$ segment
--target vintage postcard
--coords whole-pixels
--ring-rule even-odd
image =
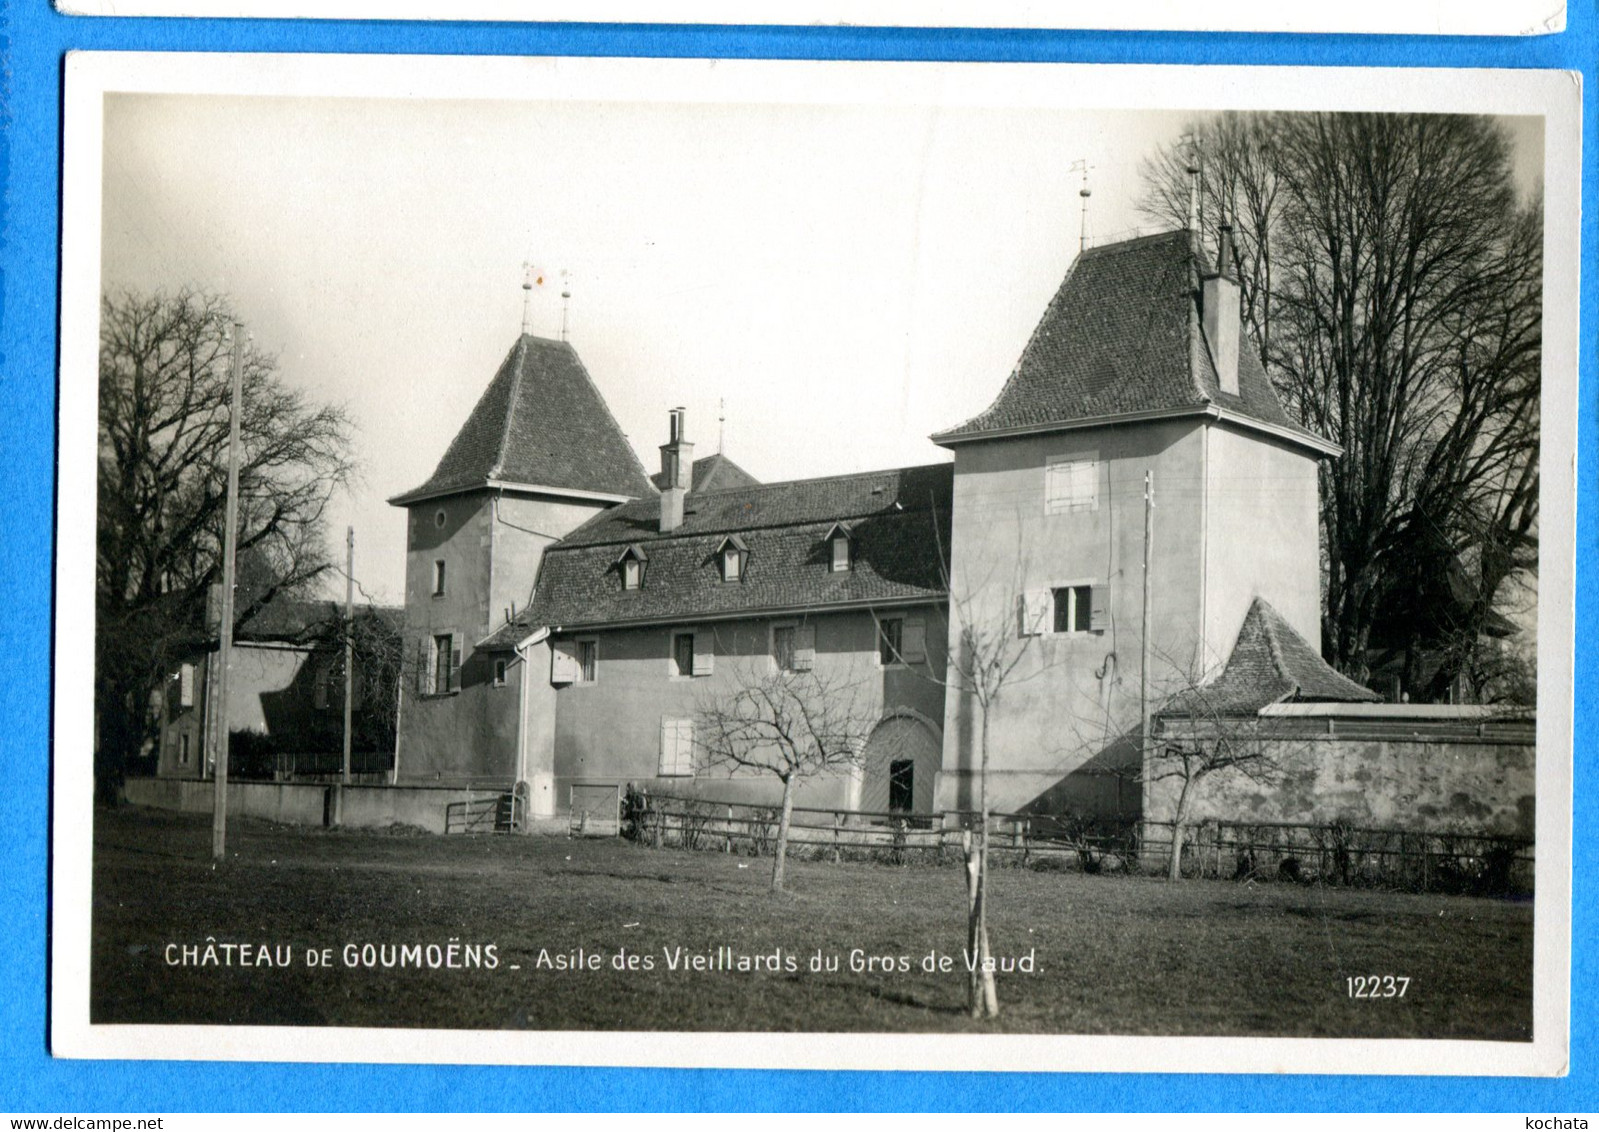
[[[52,1050],[61,1056],[955,1069],[1560,1074],[1567,1064],[1579,86],[1563,72],[79,53],[66,66],[57,656],[92,636],[95,664],[56,669]]]

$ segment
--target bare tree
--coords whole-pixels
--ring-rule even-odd
[[[783,788],[771,883],[773,891],[784,890],[786,859],[795,790],[803,781],[826,774],[860,769],[867,739],[879,717],[868,710],[862,684],[843,675],[781,669],[763,675],[737,668],[733,685],[723,694],[706,696],[696,708],[695,746],[705,765],[737,773],[757,773],[777,778]]]
[[[970,704],[975,714],[975,753],[978,799],[976,828],[963,834],[967,899],[968,1011],[973,1018],[995,1017],[999,1011],[988,932],[988,878],[991,807],[989,792],[992,724],[1007,691],[1043,675],[1051,666],[1035,647],[1041,627],[1028,621],[1039,611],[1031,611],[1021,579],[1026,576],[1026,556],[1018,549],[1011,586],[1002,589],[980,583],[957,589],[946,574],[946,588],[950,595],[950,650],[943,679],[927,675]]]
[[[1440,577],[1467,557],[1479,567],[1463,619],[1485,623],[1508,578],[1536,569],[1541,336],[1542,202],[1517,200],[1507,134],[1492,120],[1465,115],[1283,113],[1222,116],[1193,122],[1190,140],[1167,147],[1145,165],[1145,212],[1169,224],[1185,225],[1196,153],[1207,234],[1223,219],[1235,223],[1244,312],[1267,371],[1298,422],[1343,446],[1343,457],[1322,466],[1321,523],[1325,538],[1324,653],[1338,668],[1360,679],[1382,608],[1396,593],[1445,592]],[[1445,685],[1469,657],[1448,657]]]
[[[1217,775],[1232,774],[1267,787],[1278,785],[1284,772],[1279,750],[1262,736],[1257,711],[1242,712],[1217,693],[1217,687],[1190,670],[1175,668],[1168,659],[1166,665],[1183,674],[1182,686],[1166,701],[1158,714],[1158,730],[1145,745],[1141,775],[1146,783],[1176,781],[1178,792],[1172,815],[1172,837],[1167,878],[1173,882],[1181,878],[1182,854],[1203,782]]]
[[[96,613],[97,790],[106,800],[114,797],[129,760],[136,757],[153,732],[151,701],[175,652],[204,639],[208,589],[220,579],[226,492],[231,312],[224,299],[186,290],[173,296],[124,293],[103,298],[100,340]],[[300,591],[329,566],[321,517],[331,494],[351,476],[349,421],[340,407],[314,405],[278,377],[274,358],[250,350],[245,360],[242,398],[237,625],[243,624],[278,594]]]
[[[990,817],[989,784],[991,721],[1006,689],[1016,680],[1029,674],[1022,666],[1036,637],[1018,632],[1019,616],[1014,612],[1024,601],[1019,590],[1008,603],[1003,618],[983,618],[969,595],[958,599],[951,595],[952,639],[954,646],[948,659],[948,687],[957,694],[967,697],[977,713],[978,820],[974,839],[970,832],[963,838],[968,911],[968,1007],[971,1017],[995,1017],[999,1011],[987,924]]]
[[[1055,663],[1037,647],[1044,611],[1032,607],[1025,584],[1031,559],[1021,535],[1024,526],[1020,515],[1016,515],[1017,546],[1007,560],[1008,578],[998,581],[994,562],[986,573],[955,582],[944,535],[935,521],[934,534],[944,591],[949,595],[949,649],[942,677],[929,667],[920,674],[970,705],[975,716],[975,747],[962,752],[977,769],[977,820],[975,828],[964,831],[962,841],[967,901],[968,1011],[972,1018],[992,1018],[1000,1013],[988,929],[988,864],[992,818],[989,790],[993,719],[1003,706],[1005,693],[1047,674]],[[963,733],[959,742],[972,744]]]

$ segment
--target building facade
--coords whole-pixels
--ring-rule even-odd
[[[398,782],[465,786],[511,784],[517,780],[519,737],[534,704],[522,705],[513,657],[477,646],[527,606],[545,549],[602,510],[656,492],[578,356],[568,344],[523,335],[514,346],[427,482],[389,501],[407,511],[406,595],[407,668],[395,775]]]
[[[695,723],[710,706],[765,674],[808,671],[846,688],[870,726],[860,770],[806,782],[800,802],[883,813],[973,809],[981,732],[989,735],[989,804],[999,811],[1064,810],[1132,817],[1145,809],[1141,762],[1158,705],[1219,678],[1252,611],[1264,602],[1309,658],[1303,680],[1273,694],[1288,701],[1365,701],[1376,697],[1333,673],[1319,659],[1318,463],[1339,450],[1290,421],[1243,329],[1228,239],[1216,264],[1201,263],[1194,234],[1183,230],[1087,250],[1076,259],[992,406],[932,439],[952,452],[951,463],[762,485],[720,454],[696,461],[681,410],[671,411],[658,473],[647,477],[571,346],[523,336],[426,485],[393,500],[408,511],[407,616],[415,674],[402,704],[398,780],[518,785],[534,815],[564,812],[633,787],[732,801],[775,799],[777,783],[707,768],[697,754]],[[1012,674],[984,720],[965,678],[974,640],[994,641]]]
[[[316,778],[341,773],[344,717],[344,608],[332,602],[278,598],[269,602],[235,630],[226,720],[217,715],[216,637],[197,642],[170,673],[161,694],[156,775],[163,779],[202,779],[212,777],[221,725],[230,734],[230,774],[241,779]],[[352,765],[364,781],[388,781],[392,767],[397,706],[391,677],[398,664],[400,610],[368,607],[357,612],[351,687]]]
[[[990,718],[990,796],[999,808],[1135,812],[1140,798],[1124,784],[1138,777],[1144,711],[1219,669],[1253,599],[1265,597],[1311,642],[1320,642],[1317,465],[1338,449],[1288,420],[1242,328],[1228,242],[1210,270],[1200,262],[1191,232],[1179,231],[1090,249],[1079,255],[993,405],[976,417],[933,438],[954,452],[951,606],[953,618],[990,631],[1016,620],[1014,675]],[[944,807],[970,808],[977,746],[964,739],[947,746]],[[978,725],[971,696],[949,697],[945,733],[968,738]]]

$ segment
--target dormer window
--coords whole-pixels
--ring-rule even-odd
[[[828,538],[830,550],[830,568],[832,572],[846,572],[851,569],[852,560],[851,536],[848,527],[841,523],[835,525],[829,533]]]
[[[723,540],[717,551],[717,555],[722,581],[728,583],[741,581],[746,571],[749,551],[747,546],[739,536],[733,535]]]
[[[627,547],[619,557],[617,563],[624,591],[641,589],[647,557],[639,546],[635,544]]]

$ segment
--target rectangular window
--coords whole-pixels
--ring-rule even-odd
[[[880,620],[878,624],[879,631],[878,635],[879,663],[885,666],[902,662],[903,619],[893,618]]]
[[[673,636],[673,675],[680,677],[691,677],[694,672],[694,635],[690,633],[678,633]]]
[[[598,645],[597,640],[584,640],[577,643],[577,681],[584,683],[594,683],[597,679],[597,667]]]
[[[774,627],[772,633],[772,654],[777,671],[786,672],[796,671],[796,653],[797,627],[791,625]]]
[[[1087,585],[1080,585],[1053,589],[1053,633],[1068,633],[1087,632],[1091,629],[1092,587]]]
[[[314,707],[319,710],[324,710],[329,707],[332,678],[331,668],[326,663],[318,666],[315,673],[313,697]]]
[[[444,694],[455,690],[453,676],[453,634],[443,634],[433,636],[432,690],[433,694]]]
[[[179,764],[182,766],[188,766],[190,762],[190,735],[186,732],[180,735],[179,742]]]
[[[445,590],[446,564],[444,560],[435,560],[433,572],[433,596],[444,596]]]
[[[692,719],[663,719],[661,726],[661,746],[658,772],[660,776],[692,776],[694,772],[694,724]]]
[[[815,627],[811,625],[802,625],[796,628],[794,659],[794,670],[799,671],[814,671],[816,650]]]
[[[724,565],[723,576],[725,582],[734,582],[739,580],[741,576],[742,558],[741,552],[735,549],[729,549],[724,552]]]
[[[494,660],[493,681],[494,686],[505,686],[507,679],[507,662],[504,658]]]
[[[1097,452],[1050,458],[1045,467],[1045,513],[1050,514],[1098,510],[1099,466]]]
[[[850,567],[850,550],[848,537],[841,535],[833,537],[832,543],[831,568],[833,572],[847,572]]]
[[[188,709],[194,706],[194,687],[196,670],[194,664],[186,663],[179,666],[179,704],[180,708]]]
[[[640,588],[642,569],[642,564],[635,558],[629,557],[623,561],[623,581],[624,589],[633,590]]]

